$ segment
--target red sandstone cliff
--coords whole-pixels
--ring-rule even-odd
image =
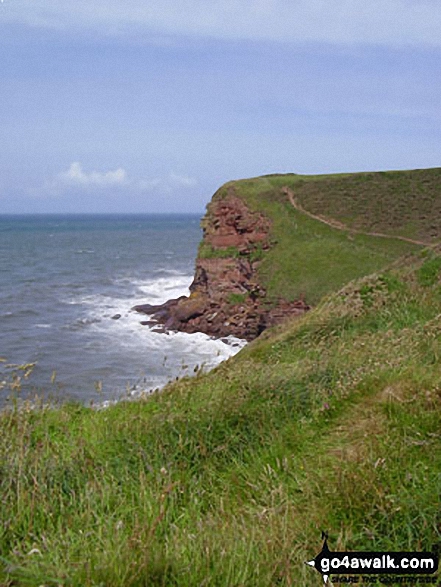
[[[230,188],[225,197],[213,199],[202,222],[203,238],[196,264],[194,279],[190,287],[190,296],[169,301],[159,306],[144,305],[134,307],[135,310],[151,315],[154,321],[163,324],[166,329],[177,330],[188,332],[203,332],[216,336],[232,335],[250,340],[258,336],[265,328],[283,321],[287,316],[303,313],[310,308],[302,301],[288,302],[281,300],[274,306],[265,303],[265,291],[259,282],[257,272],[260,254],[270,247],[270,221],[264,216],[250,210],[243,201],[235,195],[234,188]]]

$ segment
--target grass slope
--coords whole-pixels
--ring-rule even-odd
[[[356,550],[433,550],[441,547],[440,488],[441,450],[439,419],[441,398],[441,255],[438,250],[410,255],[395,266],[352,283],[323,300],[313,312],[265,334],[211,373],[180,381],[144,401],[122,403],[98,412],[71,404],[55,409],[14,409],[0,415],[0,585],[143,586],[317,586],[323,583],[319,575],[303,563],[316,555],[321,545],[321,529],[329,531],[330,548]]]
[[[282,175],[270,176],[266,178],[274,188],[284,185],[290,185],[301,205],[314,214],[321,214],[340,221],[352,228],[373,232],[382,232],[387,234],[408,237],[427,242],[438,242],[441,238],[441,168],[414,170],[307,176],[297,175]]]
[[[325,215],[334,211],[330,207],[322,206],[322,201],[328,202],[329,186],[333,186],[337,196],[344,192],[347,181],[358,186],[359,176],[374,177],[373,181],[361,181],[362,186],[371,186],[370,192],[361,193],[360,198],[364,204],[355,210],[348,209],[352,214],[365,213],[369,215],[365,225],[356,226],[368,229],[373,218],[393,218],[397,236],[408,236],[408,218],[400,207],[394,207],[393,203],[399,192],[402,178],[417,172],[395,172],[390,175],[398,179],[389,181],[387,174],[360,174],[325,176],[275,175],[231,182],[222,187],[214,196],[214,200],[223,198],[233,190],[235,195],[245,200],[249,207],[266,215],[272,222],[271,232],[272,248],[261,255],[262,260],[259,270],[260,281],[266,290],[269,303],[283,297],[289,301],[302,298],[314,306],[325,295],[340,288],[349,281],[378,270],[395,259],[409,252],[418,250],[418,245],[394,239],[386,239],[358,234],[328,226],[295,209],[282,189],[286,186],[290,188],[306,210],[310,211],[310,195],[305,190],[312,185],[323,200],[311,200],[311,210]],[[438,170],[428,170],[434,178],[430,189],[438,182],[441,188],[441,176]],[[387,189],[390,182],[395,185],[395,191]],[[441,206],[441,190],[439,188],[437,200]],[[375,216],[373,212],[380,200],[381,204]],[[209,252],[202,250],[203,256],[209,256]],[[415,190],[415,196],[420,195],[420,191]],[[421,187],[426,185],[421,178]],[[219,252],[228,255],[228,250]],[[404,193],[402,200],[407,199]]]

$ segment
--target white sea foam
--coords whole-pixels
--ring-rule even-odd
[[[184,274],[178,270],[165,268],[158,268],[153,271],[154,274],[162,273],[166,275],[173,275],[182,276],[187,274]]]
[[[155,333],[145,327],[144,347],[143,351],[151,356],[156,355],[163,368],[164,375],[155,377],[150,374],[143,376],[127,390],[126,399],[139,397],[150,393],[163,387],[168,383],[180,377],[193,375],[199,371],[207,372],[229,358],[233,356],[246,345],[246,341],[230,336],[223,339],[214,339],[202,333],[189,334],[178,332],[172,332],[167,335],[162,333]],[[103,408],[114,402],[105,402]]]
[[[187,293],[191,276],[172,271],[167,277],[132,282],[137,293],[134,297],[123,298],[100,294],[78,296],[73,303],[83,306],[84,314],[68,327],[74,330],[82,329],[94,333],[93,348],[85,344],[86,349],[96,352],[110,351],[126,357],[130,357],[134,370],[138,369],[139,380],[133,387],[131,393],[135,395],[160,387],[179,376],[190,375],[199,369],[208,370],[237,353],[247,342],[231,336],[223,339],[215,339],[203,333],[190,334],[181,332],[156,332],[154,327],[144,326],[139,323],[147,317],[131,310],[134,305],[142,303],[161,303],[167,300]],[[139,373],[140,366],[144,366],[145,373]]]
[[[173,273],[166,277],[160,277],[137,283],[137,289],[140,296],[144,299],[143,303],[149,303],[160,304],[170,299],[189,294],[189,286],[191,282],[191,276],[177,273]]]
[[[17,231],[7,235],[0,230],[0,247],[7,247],[8,258],[1,270],[9,287],[3,288],[0,318],[8,323],[8,328],[0,329],[0,344],[14,363],[37,362],[30,385],[48,390],[53,369],[57,369],[57,384],[61,395],[84,401],[95,397],[94,382],[102,382],[101,400],[123,396],[127,387],[141,389],[160,387],[167,381],[197,365],[217,362],[237,348],[203,337],[180,334],[160,334],[139,323],[147,318],[130,310],[133,306],[145,303],[158,304],[187,293],[192,277],[195,251],[200,234],[195,222],[185,219],[161,220],[157,223],[151,218],[133,220],[115,217],[111,223],[106,219],[64,219],[55,226],[53,219],[31,221],[31,230]],[[44,235],[54,237],[50,244]],[[23,256],[23,250],[33,252]]]
[[[79,297],[79,302],[85,306],[86,316],[76,322],[75,327],[89,327],[97,334],[103,348],[107,345],[117,346],[130,352],[131,357],[139,359],[145,357],[145,363],[163,364],[165,372],[169,372],[170,377],[163,377],[163,384],[177,376],[192,373],[197,366],[209,369],[235,354],[245,345],[245,341],[230,336],[223,340],[215,339],[202,333],[189,334],[182,332],[155,332],[155,329],[139,324],[146,317],[130,309],[138,303],[160,302],[184,294],[189,282],[189,275],[172,275],[155,280],[151,279],[137,283],[137,289],[143,292],[142,298],[121,299],[100,294]],[[121,316],[113,320],[117,315]]]

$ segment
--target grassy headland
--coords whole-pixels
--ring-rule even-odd
[[[441,169],[309,176],[291,174],[266,176],[227,183],[215,195],[213,200],[223,198],[233,190],[234,194],[244,200],[252,210],[263,213],[272,220],[271,236],[273,247],[263,254],[259,275],[270,302],[283,295],[287,300],[302,298],[314,305],[325,295],[341,287],[349,281],[378,270],[401,255],[417,250],[419,246],[393,237],[405,237],[431,244],[441,239]],[[317,221],[293,207],[283,189],[288,187],[304,210],[341,223],[347,229],[339,230]],[[360,233],[376,232],[391,236],[390,240]],[[209,251],[203,250],[204,255],[209,256]]]
[[[441,435],[439,426],[441,402],[441,248],[426,249],[398,240],[387,241],[330,228],[294,209],[280,189],[287,185],[294,190],[300,176],[276,176],[234,183],[235,190],[254,208],[270,215],[275,246],[262,254],[261,274],[270,296],[283,295],[289,300],[302,293],[317,302],[316,308],[298,319],[269,330],[234,357],[211,372],[184,379],[141,401],[120,403],[98,412],[79,405],[14,407],[0,414],[0,585],[122,586],[316,586],[322,583],[320,576],[303,562],[315,556],[321,547],[321,529],[329,532],[329,545],[336,550],[439,550],[441,545]]]
[[[315,176],[313,181],[307,177],[300,177],[300,181],[295,184],[296,197],[309,211],[321,214],[339,220],[351,228],[402,236],[429,242],[438,242],[441,238],[441,168],[350,174],[338,176]]]

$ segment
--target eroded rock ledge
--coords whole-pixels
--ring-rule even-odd
[[[135,306],[134,310],[149,315],[150,319],[146,324],[161,324],[166,329],[192,333],[199,332],[221,337],[231,335],[251,341],[268,327],[281,322],[288,316],[304,313],[310,308],[303,300],[288,302],[282,299],[274,306],[267,303],[264,290],[258,280],[257,271],[262,254],[270,247],[270,221],[263,215],[250,211],[243,201],[237,197],[232,186],[223,198],[215,196],[209,205],[202,223],[204,233],[196,263],[194,279],[190,287],[190,297],[184,296],[157,306],[147,304]]]

